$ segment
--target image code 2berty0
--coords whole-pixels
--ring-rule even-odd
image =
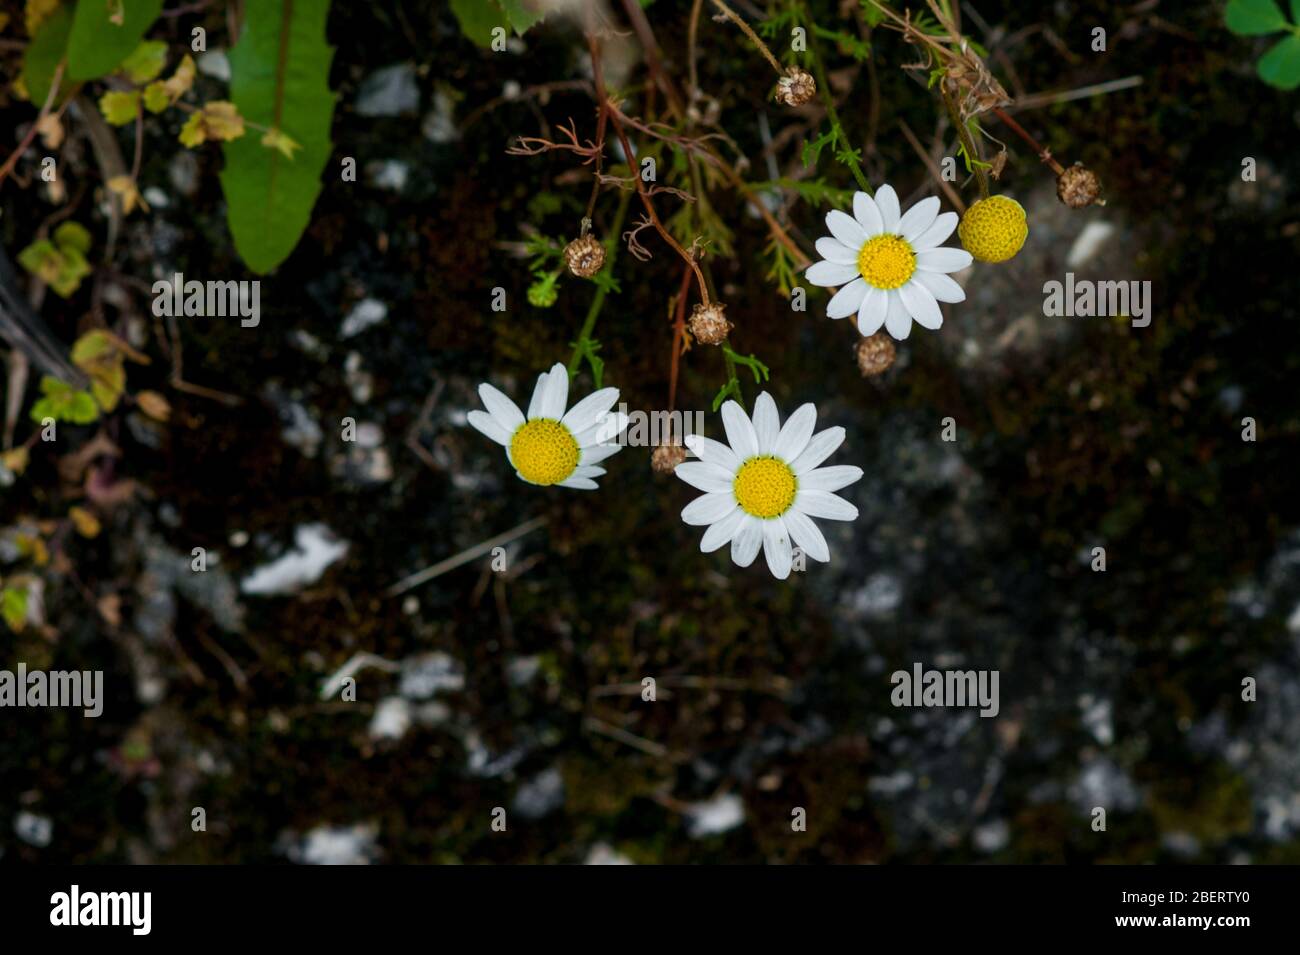
[[[22,920],[140,927],[166,938],[197,897],[221,902],[229,865],[995,865],[1007,874],[953,876],[1019,926],[1054,912],[1085,929],[1128,916],[1265,919],[1270,894],[1210,866],[1288,867],[1300,859],[1300,293],[1300,0],[1015,3],[1001,0],[0,0],[0,860],[51,876]],[[872,886],[900,917],[935,896],[945,871]],[[204,866],[167,882],[147,866]],[[1039,880],[1010,866],[1069,867]]]

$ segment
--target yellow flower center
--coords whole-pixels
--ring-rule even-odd
[[[579,450],[576,440],[567,427],[553,419],[535,419],[526,422],[515,431],[510,444],[511,458],[515,467],[525,479],[539,485],[551,485],[567,479],[578,466]]]
[[[734,480],[733,491],[738,504],[747,513],[761,519],[771,519],[785,512],[793,503],[797,488],[795,476],[790,467],[783,461],[771,456],[749,458],[741,467]]]
[[[960,222],[958,232],[962,244],[975,259],[992,263],[1002,262],[1016,255],[1026,241],[1028,230],[1026,213],[1019,203],[1005,196],[990,196],[971,205]]]
[[[899,235],[879,235],[867,241],[859,252],[858,261],[859,271],[868,284],[880,289],[896,289],[906,284],[916,270],[916,256],[910,244]]]

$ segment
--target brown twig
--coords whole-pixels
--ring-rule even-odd
[[[57,96],[61,82],[65,64],[60,62],[53,75],[47,96],[36,120],[19,145],[0,168],[0,185],[12,171],[21,156],[31,144],[38,132],[42,121],[49,113]]]
[[[1041,161],[1048,165],[1058,177],[1064,173],[1064,169],[1058,161],[1053,158],[1049,150],[1043,146],[1026,131],[1020,125],[1017,121],[1000,108],[995,107],[991,112],[1023,139],[1026,143],[1039,157]]]

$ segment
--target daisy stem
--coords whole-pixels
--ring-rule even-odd
[[[990,193],[987,173],[983,166],[979,150],[972,137],[968,128],[961,118],[959,110],[951,91],[945,82],[941,82],[940,87],[945,106],[954,125],[966,155],[967,163],[974,172],[978,183],[981,198],[988,198]]]
[[[576,375],[584,354],[588,353],[587,347],[591,342],[591,336],[606,297],[606,285],[602,284],[597,286],[582,327],[574,344],[574,349],[567,366],[570,380]],[[608,234],[608,253],[601,274],[611,273],[615,264],[620,244],[619,238],[632,194],[624,191],[620,198],[612,227]]]
[[[822,100],[833,128],[837,131],[839,140],[844,137],[843,127],[840,121],[822,61],[817,51],[816,43],[810,39],[807,47],[819,95]],[[836,158],[850,169],[860,189],[870,196],[874,196],[874,192],[860,167],[855,151],[846,146],[836,153]],[[806,8],[800,3],[799,8],[803,17],[810,25],[810,37],[813,32],[811,19]]]
[[[1060,163],[1053,158],[1049,150],[1044,147],[1015,120],[1000,108],[995,107],[992,111],[1003,123],[1007,125],[1033,149],[1043,163],[1047,164],[1058,177],[1064,174],[1064,170]]]
[[[753,29],[721,0],[712,0],[713,4],[726,16],[730,19],[741,29],[777,72],[779,76],[785,76],[781,65],[764,42],[760,39]]]

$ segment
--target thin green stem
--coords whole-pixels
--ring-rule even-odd
[[[840,140],[845,136],[828,82],[826,72],[815,43],[810,38],[808,46],[808,51],[818,91],[833,127],[838,131]],[[848,144],[844,143],[844,148],[837,156],[851,171],[860,189],[873,197],[874,192]],[[803,18],[809,25],[809,33],[813,32],[813,22],[804,4],[797,4],[796,8],[801,12]]]
[[[945,81],[941,81],[940,86],[943,99],[950,117],[956,129],[966,155],[967,162],[976,175],[981,198],[988,198],[990,194],[988,177],[982,163],[981,155],[965,123],[960,117],[960,113],[954,98]]]
[[[571,379],[575,376],[580,365],[586,343],[590,342],[592,333],[606,297],[606,286],[598,285],[575,344],[574,350],[567,366],[569,375]],[[624,191],[621,196],[609,236],[608,252],[602,272],[611,274],[615,265],[621,243],[621,232],[632,194],[630,191]]]

